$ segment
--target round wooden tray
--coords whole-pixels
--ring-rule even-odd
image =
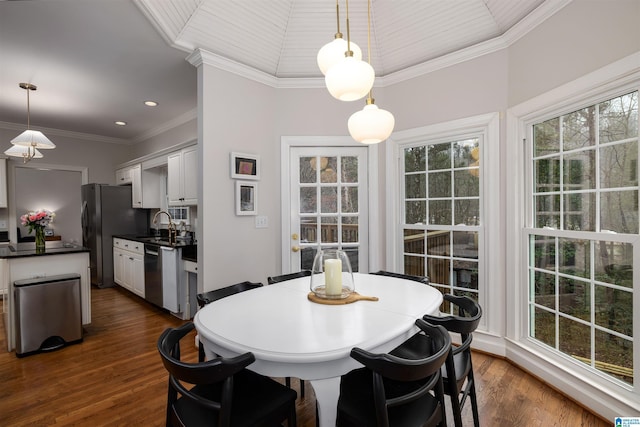
[[[378,297],[366,296],[361,295],[356,292],[352,292],[348,297],[340,299],[330,299],[318,297],[315,293],[309,291],[308,298],[309,300],[316,303],[330,305],[342,305],[352,303],[360,300],[371,301],[379,301]]]

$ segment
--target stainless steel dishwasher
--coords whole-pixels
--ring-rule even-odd
[[[145,243],[144,263],[145,269],[145,299],[155,305],[166,309],[174,313],[182,310],[179,303],[181,301],[178,271],[179,257],[179,251],[175,248],[152,243]]]
[[[148,243],[144,245],[144,260],[145,282],[145,299],[150,302],[159,307],[163,307],[162,273],[162,253],[160,250],[160,245]]]

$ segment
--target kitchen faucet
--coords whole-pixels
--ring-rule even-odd
[[[157,219],[158,215],[163,213],[166,214],[169,220],[168,228],[169,236],[169,244],[171,245],[175,245],[177,240],[177,235],[175,222],[174,224],[173,219],[169,212],[162,210],[161,210],[155,213],[152,221],[154,225],[157,223]]]

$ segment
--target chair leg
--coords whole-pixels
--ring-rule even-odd
[[[445,363],[445,368],[447,372],[447,376],[446,387],[445,393],[449,395],[451,403],[454,420],[454,425],[457,427],[463,427],[462,421],[460,400],[459,399],[459,392],[457,385],[455,374],[455,368],[453,358],[452,356],[449,356]]]
[[[469,392],[471,400],[472,411],[474,423],[474,427],[479,427],[479,416],[477,399],[476,394],[475,384],[475,380],[473,376],[473,372],[471,371],[468,377],[468,381],[470,382],[470,392]]]
[[[285,381],[286,386],[290,388],[291,386],[291,378],[286,376]]]
[[[305,387],[304,380],[300,379],[300,392],[301,398],[304,398],[305,396]]]
[[[199,341],[198,358],[199,362],[204,362],[205,360],[205,353],[203,344],[200,342]]]

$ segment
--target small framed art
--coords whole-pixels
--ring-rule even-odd
[[[257,183],[253,182],[236,181],[236,215],[257,215]]]
[[[232,152],[230,158],[231,179],[239,179],[260,180],[260,161],[259,156],[250,154]]]

